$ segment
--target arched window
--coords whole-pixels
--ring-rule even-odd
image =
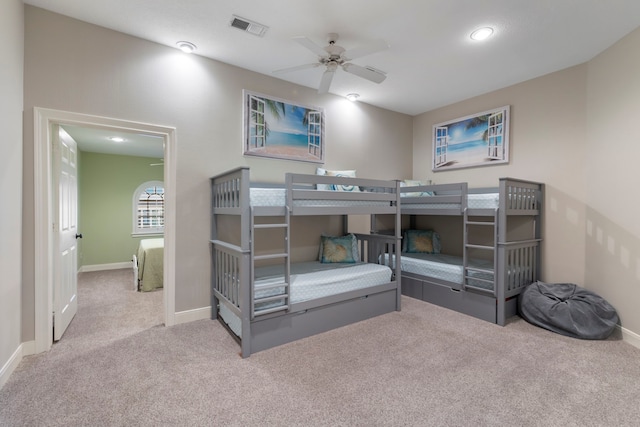
[[[164,184],[160,181],[151,181],[141,184],[135,191],[133,197],[133,235],[150,234],[163,234],[164,228]]]

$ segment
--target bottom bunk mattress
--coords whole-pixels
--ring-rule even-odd
[[[401,271],[417,275],[424,276],[458,284],[463,284],[464,273],[463,272],[463,257],[443,254],[413,253],[402,253],[401,258]],[[469,275],[473,278],[481,279],[483,280],[476,280],[470,279],[468,284],[475,287],[489,290],[493,290],[493,274],[484,272],[471,271]],[[470,259],[468,267],[485,270],[493,270],[493,261],[489,260],[475,259]],[[388,256],[385,261],[388,265]]]
[[[321,263],[317,261],[291,264],[290,287],[290,300],[291,304],[308,301],[342,293],[389,283],[392,278],[392,272],[390,268],[383,265],[367,263]],[[269,287],[284,281],[283,266],[256,267],[255,296],[256,300],[266,297],[281,295],[285,292],[285,287]],[[220,315],[225,322],[237,336],[241,337],[241,319],[223,303],[220,303]],[[256,309],[265,309],[279,306],[284,304],[284,296],[283,299],[261,303],[256,302]]]

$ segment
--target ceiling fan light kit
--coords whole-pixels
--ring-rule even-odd
[[[381,40],[366,46],[361,47],[348,50],[336,44],[339,36],[335,33],[329,33],[327,37],[328,41],[328,45],[324,47],[318,45],[307,37],[294,37],[294,40],[304,47],[316,54],[319,57],[317,62],[274,71],[274,73],[282,73],[324,66],[325,70],[321,79],[318,89],[318,94],[323,94],[328,92],[332,81],[336,71],[340,68],[344,71],[378,84],[386,79],[386,73],[371,67],[365,67],[357,65],[349,61],[368,55],[382,51],[388,48],[387,43]]]

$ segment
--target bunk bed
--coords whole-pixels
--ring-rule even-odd
[[[212,313],[239,343],[242,357],[247,357],[256,352],[345,325],[400,309],[401,293],[401,270],[383,264],[384,257],[400,257],[400,182],[356,178],[286,173],[284,185],[257,185],[250,183],[250,168],[242,167],[211,177],[212,206],[211,245],[212,269]],[[349,249],[350,262],[323,263],[316,260],[292,263],[291,222],[295,216],[320,216],[336,215],[341,218],[343,233],[338,237]],[[388,234],[347,234],[347,215],[385,214],[395,217],[394,233]],[[261,239],[261,230],[278,228],[283,232],[282,246],[266,254],[256,250],[256,242]],[[338,241],[326,236],[317,236],[326,248]],[[327,191],[326,188],[347,189],[356,191]],[[321,246],[319,253],[321,260],[326,253]]]
[[[539,279],[540,271],[541,218],[544,195],[544,184],[510,178],[500,178],[498,188],[469,190],[467,183],[432,185],[405,186],[401,188],[401,210],[403,217],[409,216],[409,226],[403,233],[403,250],[401,260],[403,294],[420,299],[504,326],[507,318],[515,314],[517,310],[517,297],[527,285]],[[434,220],[423,216],[455,216],[462,225],[461,246],[454,255],[440,253],[441,240],[447,238],[424,224]],[[425,239],[428,244],[422,248],[412,248],[411,237]],[[418,228],[417,220],[423,222]]]

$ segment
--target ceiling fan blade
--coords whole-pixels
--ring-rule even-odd
[[[343,69],[347,72],[368,80],[376,83],[380,83],[386,79],[386,75],[382,71],[374,70],[360,66],[350,63],[346,63],[342,65]]]
[[[321,65],[320,63],[309,63],[311,64],[306,64],[298,66],[287,68],[272,71],[272,73],[277,74],[284,73],[312,68],[313,68],[317,67]]]
[[[333,77],[335,73],[335,68],[332,69],[328,68],[323,74],[318,90],[318,94],[322,94],[327,93],[330,87]]]
[[[378,40],[368,45],[357,48],[350,49],[345,51],[341,56],[346,60],[352,60],[388,49],[389,45],[383,40]]]
[[[329,55],[327,51],[322,47],[318,45],[314,42],[308,38],[303,36],[300,36],[292,38],[304,47],[310,50],[320,57],[328,57]]]

